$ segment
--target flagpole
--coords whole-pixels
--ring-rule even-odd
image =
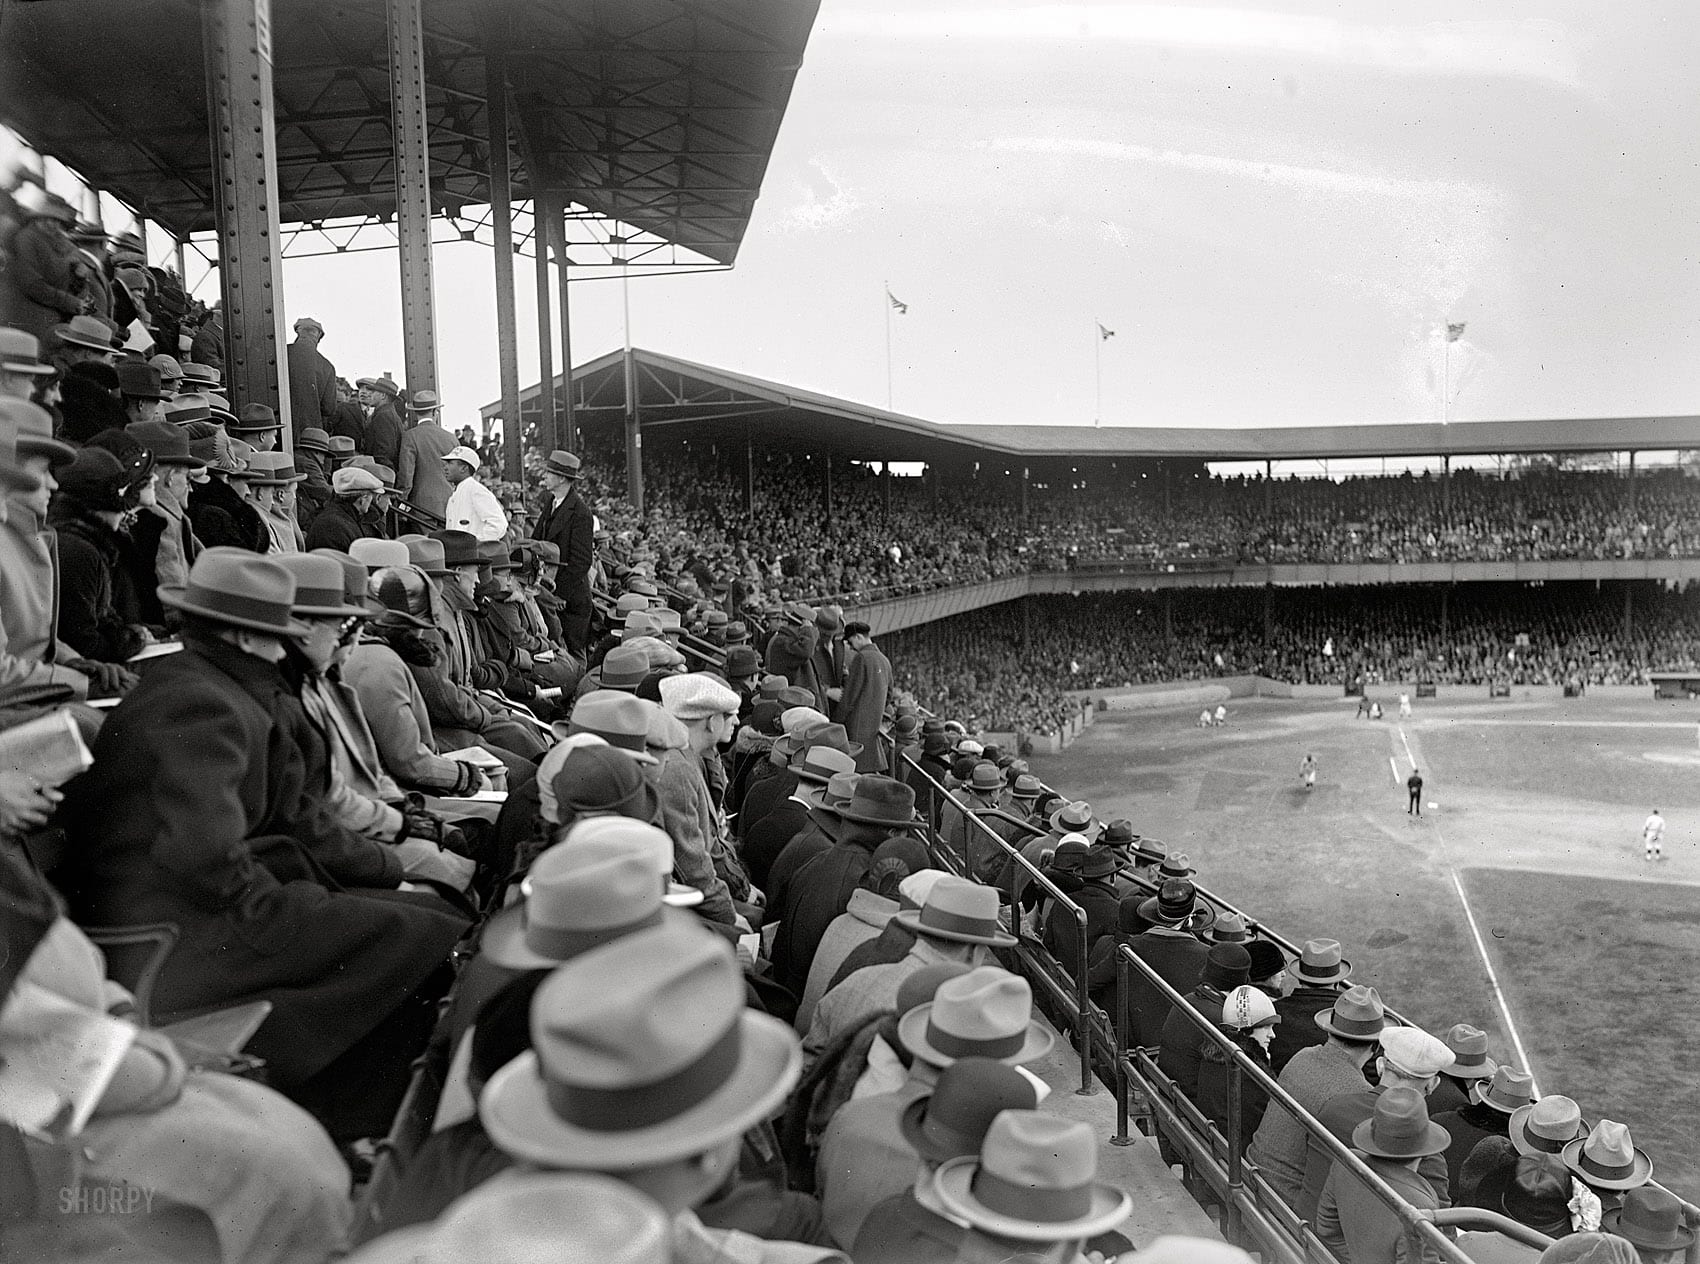
[[[1101,423],[1101,346],[1104,340],[1101,331],[1101,324],[1094,317],[1095,386],[1095,406],[1094,421],[1095,427]]]
[[[1449,372],[1450,350],[1452,342],[1450,325],[1443,329],[1444,342],[1443,347],[1443,426],[1449,425]]]
[[[886,353],[887,408],[890,412],[893,408],[892,371],[892,303],[888,280],[884,284],[885,347]]]

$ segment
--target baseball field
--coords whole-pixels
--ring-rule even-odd
[[[1488,1030],[1496,1058],[1529,1068],[1540,1092],[1562,1092],[1581,1103],[1585,1118],[1625,1121],[1655,1162],[1655,1176],[1689,1200],[1700,1198],[1700,739],[1700,705],[1651,699],[1642,699],[1420,703],[1410,718],[1354,719],[1354,703],[1246,699],[1230,704],[1226,728],[1198,729],[1196,708],[1103,714],[1065,754],[1034,760],[1035,770],[1065,793],[1090,800],[1101,820],[1128,816],[1138,830],[1190,855],[1202,882],[1294,941],[1323,935],[1341,940],[1357,981],[1375,986],[1392,1006],[1438,1035],[1461,1020]],[[1653,807],[1667,818],[1664,862],[1647,864],[1639,830]],[[1414,765],[1425,778],[1423,816],[1408,815],[1405,781]],[[1308,751],[1320,762],[1316,788],[1304,790],[1298,766]]]

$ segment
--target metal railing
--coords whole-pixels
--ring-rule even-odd
[[[1076,1092],[1085,1096],[1094,1092],[1092,1006],[1088,996],[1087,914],[1043,872],[971,811],[965,811],[907,752],[899,755],[906,769],[925,784],[928,799],[926,819],[929,838],[935,849],[952,857],[954,868],[967,877],[969,845],[959,857],[939,833],[940,809],[948,801],[962,817],[970,834],[978,829],[1007,861],[1010,878],[1010,931],[1017,937],[1016,956],[1030,982],[1039,984],[1047,997],[1065,1013],[1074,1032],[1079,1062],[1080,1086]],[[1024,876],[1043,890],[1056,906],[1074,919],[1077,931],[1075,968],[1072,975],[1053,958],[1041,941],[1023,933],[1018,877]]]
[[[1117,1057],[1118,1141],[1126,1142],[1128,1090],[1136,1079],[1147,1094],[1166,1138],[1177,1148],[1193,1182],[1203,1181],[1221,1207],[1223,1233],[1229,1240],[1287,1264],[1332,1259],[1329,1248],[1243,1158],[1249,1138],[1242,1135],[1242,1109],[1247,1080],[1268,1097],[1268,1109],[1285,1109],[1302,1126],[1310,1143],[1321,1147],[1333,1162],[1336,1174],[1344,1171],[1362,1183],[1402,1225],[1413,1260],[1432,1250],[1450,1264],[1471,1264],[1470,1258],[1439,1229],[1432,1213],[1415,1208],[1293,1098],[1268,1071],[1250,1058],[1218,1025],[1204,1016],[1125,944],[1117,948],[1117,1046],[1126,1049],[1130,973],[1136,970],[1216,1049],[1227,1063],[1226,1135],[1161,1071],[1145,1049]]]

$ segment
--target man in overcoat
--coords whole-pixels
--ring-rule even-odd
[[[551,502],[539,517],[532,534],[536,539],[553,543],[561,555],[554,574],[556,596],[563,604],[560,617],[565,645],[575,656],[584,657],[588,648],[591,605],[589,574],[594,546],[594,516],[576,488],[582,462],[576,455],[556,449],[547,458],[541,477]]]
[[[264,999],[274,1008],[247,1048],[266,1059],[272,1084],[293,1096],[315,1096],[314,1078],[332,1068],[342,1094],[375,1102],[401,1090],[373,1071],[404,1069],[414,1050],[395,1048],[391,1022],[436,1000],[424,995],[467,923],[431,897],[401,892],[401,864],[393,853],[334,824],[325,808],[326,767],[323,746],[312,743],[296,689],[284,672],[285,641],[305,631],[289,614],[296,584],[282,566],[242,550],[215,548],[201,553],[182,588],[163,588],[160,599],[183,615],[184,650],[149,665],[141,682],[111,714],[95,744],[93,768],[68,786],[62,816],[76,863],[64,882],[76,917],[94,925],[172,922],[180,933],[154,984],[155,1018]]]
[[[841,696],[834,706],[832,717],[844,726],[851,740],[862,744],[862,750],[858,758],[858,772],[881,771],[881,756],[877,735],[883,719],[892,681],[892,668],[888,659],[871,639],[869,625],[859,620],[846,624],[844,644],[851,652],[846,666]]]

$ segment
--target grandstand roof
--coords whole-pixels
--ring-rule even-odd
[[[747,0],[733,7],[696,0],[643,0],[566,4],[529,0],[423,0],[433,208],[453,212],[489,201],[483,29],[492,12],[509,20],[507,53],[518,153],[512,181],[517,200],[545,188],[599,215],[648,231],[721,263],[733,262],[754,206],[818,6],[818,0]],[[0,114],[40,152],[51,154],[179,236],[215,227],[200,6],[190,0],[53,0],[7,6],[0,48]],[[389,73],[384,0],[296,0],[271,12],[280,218],[285,223],[395,214]]]
[[[1663,450],[1700,447],[1700,416],[1642,417],[1300,427],[1218,428],[962,425],[930,421],[638,348],[634,353],[644,428],[690,426],[692,435],[712,441],[742,441],[747,425],[763,443],[782,442],[807,449],[839,451],[861,459],[906,461],[997,457],[1102,459],[1170,457],[1197,460],[1302,460],[1359,457],[1505,454],[1567,451]],[[580,424],[593,426],[624,415],[623,352],[615,351],[576,368],[573,373]],[[522,395],[522,410],[535,409],[538,391],[535,385]],[[482,408],[486,419],[500,415],[498,402]]]

